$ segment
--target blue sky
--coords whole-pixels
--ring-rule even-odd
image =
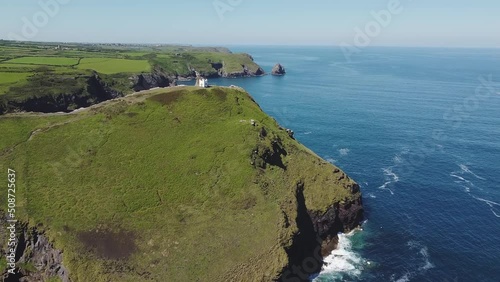
[[[398,14],[392,14],[385,27],[377,23],[381,27],[369,36],[369,46],[435,46],[458,47],[500,47],[500,0],[477,0],[473,1],[459,0],[311,0],[307,1],[287,0],[142,0],[3,0],[0,19],[0,39],[19,38],[43,41],[150,43],[175,43],[209,45],[232,45],[241,44],[264,45],[328,45],[353,44],[356,37],[375,21],[372,13],[387,9],[388,3],[392,1],[399,2],[402,9]],[[39,3],[57,3],[56,12],[49,15]]]

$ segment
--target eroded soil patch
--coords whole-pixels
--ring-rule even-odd
[[[135,242],[136,236],[133,232],[126,231],[98,230],[91,230],[78,233],[77,236],[80,241],[85,247],[93,252],[98,256],[105,259],[118,260],[128,259],[137,249]]]

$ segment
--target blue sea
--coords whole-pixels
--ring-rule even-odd
[[[329,263],[314,281],[500,281],[500,49],[460,49],[372,47],[363,49],[348,60],[338,47],[271,47],[237,46],[233,51],[250,53],[267,72],[278,62],[285,66],[288,75],[281,77],[268,76],[246,79],[216,79],[208,82],[219,85],[238,85],[248,90],[264,110],[284,126],[295,130],[297,139],[325,159],[340,167],[359,183],[362,188],[366,217],[362,230],[340,236],[339,249],[325,260]]]

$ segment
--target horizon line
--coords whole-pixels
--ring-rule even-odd
[[[86,42],[82,41],[50,41],[40,40],[36,41],[28,40],[18,40],[4,39],[0,38],[1,42],[29,43],[64,44],[85,44],[108,45],[113,45],[117,44],[126,45],[142,45],[146,46],[150,45],[181,46],[208,47],[249,46],[262,47],[330,47],[339,48],[344,47],[337,44],[319,43],[314,44],[282,43],[264,44],[266,43],[227,43],[223,44],[215,43],[179,43],[171,42],[173,43],[147,42],[108,42],[90,41]],[[371,48],[375,47],[386,48],[428,48],[451,49],[500,49],[500,46],[456,46],[452,45],[448,46],[428,45],[394,45],[374,44],[369,46],[363,47],[364,48]]]

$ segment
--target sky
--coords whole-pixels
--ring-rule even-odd
[[[300,45],[393,46],[473,47],[500,48],[500,0],[311,0],[307,1],[287,0],[133,0],[2,0],[0,12],[0,39],[9,39],[39,41],[117,43],[161,43],[207,45]]]

